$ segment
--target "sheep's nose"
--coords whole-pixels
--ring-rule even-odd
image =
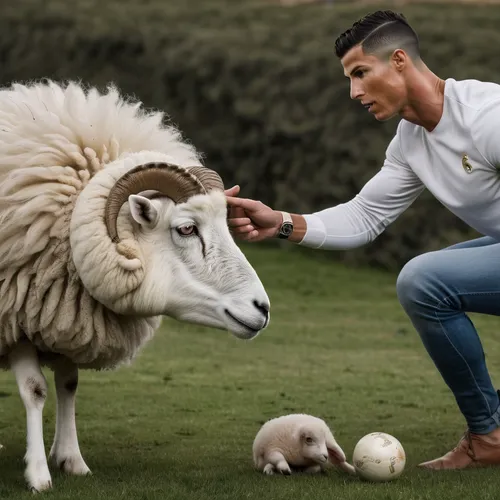
[[[324,461],[327,461],[329,457],[329,455],[327,454],[323,454]]]
[[[265,318],[267,318],[269,314],[270,307],[269,303],[265,302],[260,302],[256,300],[254,300],[253,303],[254,306],[263,314]]]

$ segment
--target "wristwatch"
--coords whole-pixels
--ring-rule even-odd
[[[280,227],[278,234],[278,238],[284,239],[288,239],[291,234],[292,234],[294,226],[293,227],[293,222],[290,214],[282,211],[281,213],[283,218],[283,221]]]

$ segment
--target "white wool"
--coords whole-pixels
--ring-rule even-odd
[[[164,116],[161,112],[145,111],[138,102],[127,102],[112,85],[101,95],[94,89],[87,90],[75,82],[62,87],[53,82],[36,82],[29,85],[16,84],[0,91],[0,293],[0,365],[5,365],[5,354],[25,335],[43,352],[64,354],[81,366],[100,368],[112,367],[121,362],[131,360],[160,324],[160,318],[133,318],[116,314],[89,294],[76,271],[70,248],[70,226],[77,198],[95,175],[101,173],[101,181],[93,189],[98,190],[100,185],[109,188],[109,182],[141,161],[144,151],[154,151],[165,161],[166,155],[182,166],[200,165],[200,159],[193,146],[183,141],[177,128],[163,124]],[[84,265],[91,266],[103,258],[113,261],[114,255],[103,253],[93,257]],[[105,175],[106,164],[123,159],[111,176]],[[132,289],[140,276],[131,272],[125,287]],[[100,234],[88,235],[98,247]],[[122,213],[118,223],[124,225]],[[133,261],[123,264],[134,267]]]
[[[254,440],[252,449],[254,465],[260,470],[265,470],[266,465],[273,462],[270,458],[274,452],[279,452],[290,467],[303,468],[311,467],[319,464],[303,454],[304,446],[300,436],[309,434],[318,438],[319,444],[329,451],[334,451],[340,462],[343,469],[351,473],[351,466],[347,464],[345,454],[335,440],[332,432],[324,420],[308,414],[290,414],[271,419],[262,425]],[[321,464],[322,468],[327,464]]]

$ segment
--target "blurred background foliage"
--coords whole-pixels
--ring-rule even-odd
[[[500,5],[439,2],[362,2],[328,1],[303,3],[299,0],[203,0],[49,0],[19,0],[1,5],[0,30],[1,85],[42,78],[79,80],[103,89],[111,82],[147,106],[164,110],[190,141],[203,152],[205,164],[221,173],[227,186],[240,183],[243,196],[256,198],[278,209],[306,214],[350,200],[382,165],[385,151],[399,120],[379,124],[357,103],[349,100],[349,83],[333,50],[335,38],[361,16],[379,8],[394,8],[404,13],[419,34],[424,61],[442,78],[466,79],[471,78],[500,82],[500,66],[497,55],[500,42]],[[341,259],[347,263],[397,269],[415,255],[476,235],[426,192],[371,245],[349,252],[315,252],[319,256]]]

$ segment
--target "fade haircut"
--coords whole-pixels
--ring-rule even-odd
[[[420,55],[419,40],[417,34],[409,24],[403,14],[399,14],[389,10],[379,10],[364,17],[355,22],[352,27],[340,35],[335,42],[335,49],[337,57],[341,59],[349,50],[360,44],[365,54],[372,54],[381,58],[388,57],[395,49],[403,49],[413,60],[420,60]]]

